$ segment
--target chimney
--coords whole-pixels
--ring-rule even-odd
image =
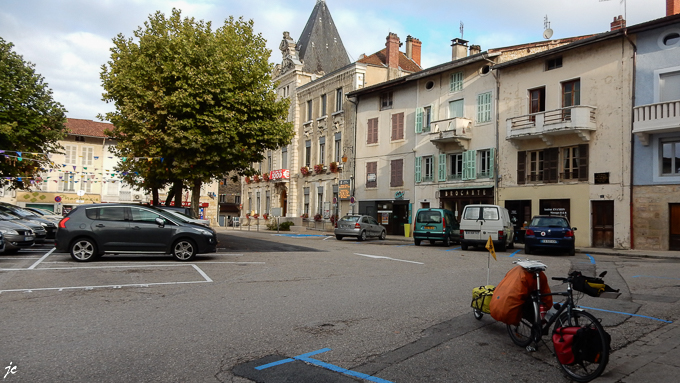
[[[620,14],[618,17],[614,17],[614,21],[609,25],[611,25],[611,29],[610,30],[612,31],[624,28],[626,27],[626,22]],[[680,1],[680,0],[676,0],[676,1]]]
[[[397,69],[399,66],[399,51],[400,41],[398,36],[394,33],[390,32],[386,39],[386,63],[388,68],[392,68]]]
[[[456,38],[452,40],[452,61],[463,58],[467,56],[467,45],[468,41],[462,39]]]
[[[479,54],[481,51],[481,46],[479,45],[470,45],[469,50],[469,55],[471,56],[477,54]]]
[[[420,67],[421,55],[421,50],[422,42],[416,38],[409,35],[406,40],[406,56],[411,59]]]
[[[680,13],[680,0],[666,0],[666,16],[670,16],[675,15]]]

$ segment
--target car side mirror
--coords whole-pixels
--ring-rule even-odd
[[[160,227],[164,227],[165,225],[165,220],[159,217],[158,216],[155,220],[155,221],[159,226]]]

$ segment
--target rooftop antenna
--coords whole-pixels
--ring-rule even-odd
[[[460,24],[460,28],[461,40],[465,39],[464,38],[464,24],[461,20]]]
[[[545,39],[549,39],[551,38],[553,34],[553,30],[551,29],[550,28],[550,21],[549,23],[548,18],[547,14],[544,18],[544,29],[543,36]]]
[[[626,0],[620,0],[620,4],[623,4],[624,6],[624,20],[627,20],[627,4]],[[599,2],[609,1],[611,0],[599,0]]]

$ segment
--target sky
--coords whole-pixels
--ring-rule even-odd
[[[99,121],[96,116],[113,110],[113,106],[102,101],[101,68],[110,58],[112,39],[119,34],[129,37],[157,10],[169,16],[173,8],[181,10],[183,16],[212,22],[213,29],[220,27],[229,16],[254,20],[255,33],[261,33],[272,53],[270,63],[280,63],[282,58],[278,48],[285,30],[297,41],[317,0],[7,0],[0,0],[0,37],[14,44],[14,51],[33,64],[52,90],[54,99],[67,109],[67,117]],[[463,38],[471,44],[481,45],[482,50],[542,40],[546,16],[553,33],[553,39],[607,32],[615,16],[624,14],[629,26],[665,16],[665,0],[417,0],[325,0],[351,61],[357,60],[361,54],[369,55],[384,48],[386,36],[392,31],[404,42],[408,34],[422,41],[422,68],[434,66],[451,60],[451,39],[461,38],[460,27],[463,23]]]

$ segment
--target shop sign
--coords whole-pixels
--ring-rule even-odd
[[[440,197],[449,198],[456,197],[479,196],[486,196],[491,197],[493,194],[493,188],[474,188],[470,189],[466,189],[444,190],[440,190]]]
[[[338,195],[340,200],[348,200],[350,199],[351,189],[351,185],[350,180],[339,180],[338,189]]]
[[[403,191],[399,191],[395,192],[395,199],[398,200],[403,200],[405,195],[405,192]]]
[[[609,172],[606,172],[602,173],[594,173],[594,183],[597,184],[608,184],[610,183],[609,178]]]
[[[270,172],[269,176],[270,180],[275,181],[275,180],[288,179],[290,178],[290,171],[287,169],[280,169],[278,170],[274,170]]]

